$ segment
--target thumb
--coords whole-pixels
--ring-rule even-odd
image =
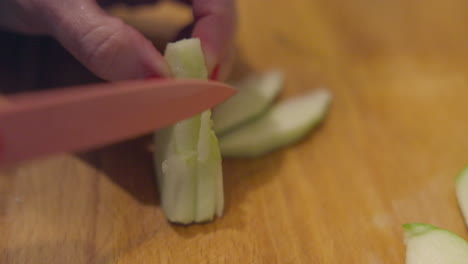
[[[116,80],[137,79],[159,76],[170,76],[170,72],[163,57],[156,49],[149,40],[136,30],[115,17],[109,15],[97,6],[95,1],[71,1],[63,2],[57,6],[52,8],[47,17],[49,31],[73,56],[97,76],[103,79],[112,81]]]

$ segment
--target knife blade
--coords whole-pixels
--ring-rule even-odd
[[[142,135],[167,126],[200,113],[226,100],[236,93],[235,89],[225,84],[219,82],[202,80],[142,80],[84,85],[39,92],[8,96],[0,106],[0,165],[12,164],[50,154],[82,151],[95,148]]]

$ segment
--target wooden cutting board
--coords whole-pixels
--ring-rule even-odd
[[[241,0],[239,4],[238,51],[233,76],[247,72],[280,69],[286,73],[287,80],[282,99],[322,86],[333,92],[333,104],[324,123],[300,143],[257,159],[224,161],[226,210],[223,218],[207,224],[184,227],[167,223],[159,206],[150,153],[146,148],[151,137],[144,137],[87,153],[56,156],[0,171],[0,263],[322,263],[404,263],[405,252],[401,224],[411,222],[425,222],[445,228],[468,238],[454,194],[454,177],[468,161],[468,2],[464,0],[431,1],[319,0]],[[54,43],[46,39],[45,44],[24,46],[31,56],[22,56],[24,78],[4,77],[9,83],[43,87],[94,80]],[[142,10],[120,10],[114,11],[152,38],[157,33],[168,38],[187,16],[182,14],[178,23],[154,28],[149,20],[159,18],[161,23],[168,21],[168,13],[154,9]],[[30,75],[30,65],[36,65],[41,74]]]

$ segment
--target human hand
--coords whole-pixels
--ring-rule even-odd
[[[123,1],[107,0],[0,0],[0,27],[12,31],[37,35],[48,35],[53,37],[79,61],[97,76],[106,80],[138,79],[150,77],[165,77],[170,76],[170,72],[161,54],[140,32],[105,12],[98,4],[114,2],[123,2],[129,4],[140,4],[154,2],[157,0],[127,0]],[[192,5],[194,17],[191,36],[200,38],[205,55],[208,69],[211,73],[220,63],[223,68],[232,53],[236,22],[234,0],[179,0]]]

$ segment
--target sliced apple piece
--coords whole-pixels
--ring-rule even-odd
[[[273,70],[258,74],[252,74],[237,82],[231,85],[237,89],[237,94],[225,102],[217,106],[213,110],[213,119],[215,132],[220,135],[258,116],[268,109],[278,95],[283,86],[284,80],[284,75],[282,72]]]
[[[464,217],[465,223],[467,227],[468,225],[468,165],[466,165],[462,171],[461,171],[456,179],[456,194],[460,208]]]
[[[298,141],[302,138],[321,121],[326,114],[331,97],[330,93],[324,89],[317,89],[304,95],[286,100],[274,106],[263,115],[256,119],[233,130],[219,138],[221,154],[226,157],[253,157],[265,154],[271,151],[294,143]]]
[[[419,223],[403,224],[405,238],[406,250],[406,264],[468,264],[468,242],[454,233],[434,226],[429,224]]]
[[[160,190],[161,204],[166,217],[171,222],[186,224],[210,221],[216,216],[221,216],[224,204],[221,161],[218,142],[214,132],[210,109],[202,113],[155,132],[155,153],[154,158],[158,184]],[[207,72],[199,38],[191,38],[169,43],[164,56],[175,78],[188,78],[207,79]]]

